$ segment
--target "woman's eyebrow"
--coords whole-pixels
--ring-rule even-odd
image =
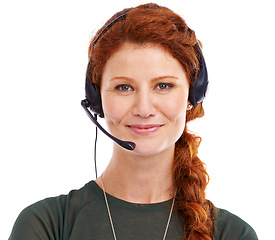
[[[119,77],[114,77],[110,79],[110,81],[119,80],[125,80],[134,81],[134,79],[129,77],[121,76],[117,76]]]
[[[174,76],[168,75],[164,75],[166,76],[161,76],[151,79],[154,81],[156,81],[164,79],[174,79],[178,80],[179,78]]]

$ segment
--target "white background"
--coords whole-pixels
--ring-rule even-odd
[[[87,64],[87,51],[90,38],[103,23],[116,12],[126,7],[131,7],[148,1],[137,1],[47,0],[42,1],[36,0],[7,0],[0,3],[0,42],[0,112],[1,116],[0,133],[1,148],[0,153],[1,214],[0,223],[1,228],[0,239],[7,239],[16,218],[22,209],[30,204],[46,197],[66,194],[72,189],[80,188],[87,182],[95,178],[93,166],[93,154],[95,129],[79,103],[84,97],[85,72]],[[224,208],[236,214],[253,226],[260,239],[271,239],[274,235],[274,159],[274,79],[274,3],[265,0],[257,1],[250,0],[212,1],[173,1],[154,1],[168,7],[182,15],[204,45],[203,49],[209,73],[210,89],[204,104],[206,113],[205,117],[189,126],[203,138],[199,153],[200,157],[206,164],[211,179],[206,195],[217,207]],[[98,155],[99,173],[103,172],[111,154],[112,142],[100,133],[98,143]]]

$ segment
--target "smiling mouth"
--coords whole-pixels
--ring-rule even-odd
[[[127,125],[133,132],[139,135],[149,135],[154,133],[159,130],[162,126],[165,126],[162,124],[152,124],[148,125]]]

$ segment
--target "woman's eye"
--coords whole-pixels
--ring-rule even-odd
[[[116,85],[116,90],[123,91],[123,92],[127,91],[132,90],[132,87],[130,85],[126,84],[121,84],[117,86]]]
[[[173,87],[173,85],[169,83],[160,83],[157,85],[157,89],[158,88],[161,90],[165,90],[169,88]]]

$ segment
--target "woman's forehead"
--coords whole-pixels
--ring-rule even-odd
[[[112,55],[110,59],[106,62],[103,73],[103,80],[107,74],[107,78],[112,78],[121,76],[126,77],[132,78],[133,75],[154,78],[162,76],[186,75],[182,67],[182,66],[178,60],[171,56],[169,52],[163,48],[157,45],[147,44],[149,45],[142,45],[129,43],[125,43],[119,50]]]

